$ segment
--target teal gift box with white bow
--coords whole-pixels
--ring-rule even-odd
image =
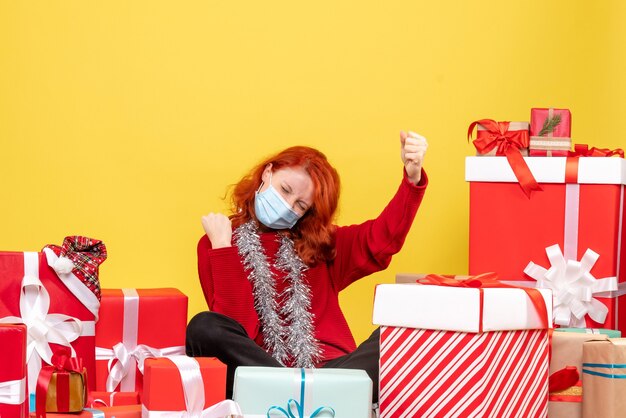
[[[371,413],[372,388],[373,384],[366,372],[362,370],[336,369],[311,369],[260,367],[238,367],[235,374],[233,400],[239,404],[245,418],[361,418],[369,418]]]

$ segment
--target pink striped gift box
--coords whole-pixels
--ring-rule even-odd
[[[549,332],[524,290],[515,288],[462,288],[412,284],[386,284],[377,286],[374,307],[374,323],[381,325],[380,358],[380,388],[379,398],[381,418],[412,417],[546,417],[548,402]],[[552,324],[551,291],[538,290],[546,303],[548,326]]]

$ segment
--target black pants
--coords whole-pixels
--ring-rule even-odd
[[[235,369],[239,366],[251,366],[282,367],[282,365],[251,339],[247,335],[243,327],[236,321],[222,314],[211,312],[200,312],[188,324],[186,336],[186,352],[188,356],[197,357],[215,357],[227,365],[227,398],[232,398]],[[367,340],[362,343],[355,351],[327,362],[322,368],[340,368],[365,370],[373,382],[373,404],[378,401],[378,387],[379,371],[378,367],[379,349],[379,329],[376,329]]]

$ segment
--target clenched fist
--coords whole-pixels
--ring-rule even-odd
[[[231,246],[232,232],[231,220],[226,216],[220,213],[210,213],[207,215],[202,217],[202,225],[211,243],[212,249],[222,248]]]
[[[405,167],[409,180],[414,184],[418,184],[421,178],[421,172],[425,154],[428,147],[427,139],[422,136],[413,132],[406,133],[401,131],[400,135],[401,149],[401,159]]]

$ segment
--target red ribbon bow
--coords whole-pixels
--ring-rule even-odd
[[[60,348],[56,350],[51,359],[52,365],[47,367],[54,367],[58,371],[71,371],[81,373],[83,369],[83,365],[82,358],[71,357],[71,349],[65,346],[61,346]]]
[[[578,167],[579,157],[609,157],[617,155],[624,159],[624,151],[620,148],[612,150],[604,148],[589,147],[587,144],[575,144],[575,151],[569,151],[566,163],[565,183],[578,183]]]
[[[71,358],[71,351],[69,347],[61,346],[53,355],[51,359],[52,365],[42,367],[37,381],[36,394],[36,414],[37,418],[46,418],[46,403],[50,380],[55,372],[57,375],[57,410],[60,412],[69,411],[70,396],[69,391],[69,377],[70,373],[84,373],[82,358]]]
[[[589,148],[588,144],[575,144],[574,151],[569,151],[568,156],[571,157],[610,157],[616,155],[621,156],[619,157],[624,158],[624,152],[621,148],[617,148],[612,150],[605,148],[599,148],[593,147]]]
[[[537,289],[521,287],[505,284],[499,281],[497,274],[493,272],[489,272],[474,276],[471,276],[464,280],[460,280],[450,275],[442,275],[430,274],[416,281],[421,284],[456,287],[478,288],[480,292],[480,313],[479,332],[482,332],[483,312],[483,301],[484,297],[483,292],[483,288],[515,288],[524,290],[531,301],[542,322],[543,328],[549,328],[547,307],[542,295]]]
[[[508,287],[508,285],[502,283],[497,280],[498,276],[496,272],[490,272],[474,276],[470,276],[464,279],[460,279],[453,275],[445,275],[429,274],[422,278],[417,280],[418,283],[425,284],[454,287],[484,288],[495,287]]]
[[[524,193],[530,198],[531,191],[541,191],[542,189],[534,178],[519,149],[527,148],[529,143],[529,134],[528,130],[508,131],[510,122],[499,122],[489,119],[483,119],[471,123],[468,130],[468,141],[472,138],[472,134],[477,124],[482,126],[486,129],[478,131],[477,136],[473,143],[477,150],[481,154],[485,154],[496,148],[496,155],[501,156],[506,156],[509,163]]]

